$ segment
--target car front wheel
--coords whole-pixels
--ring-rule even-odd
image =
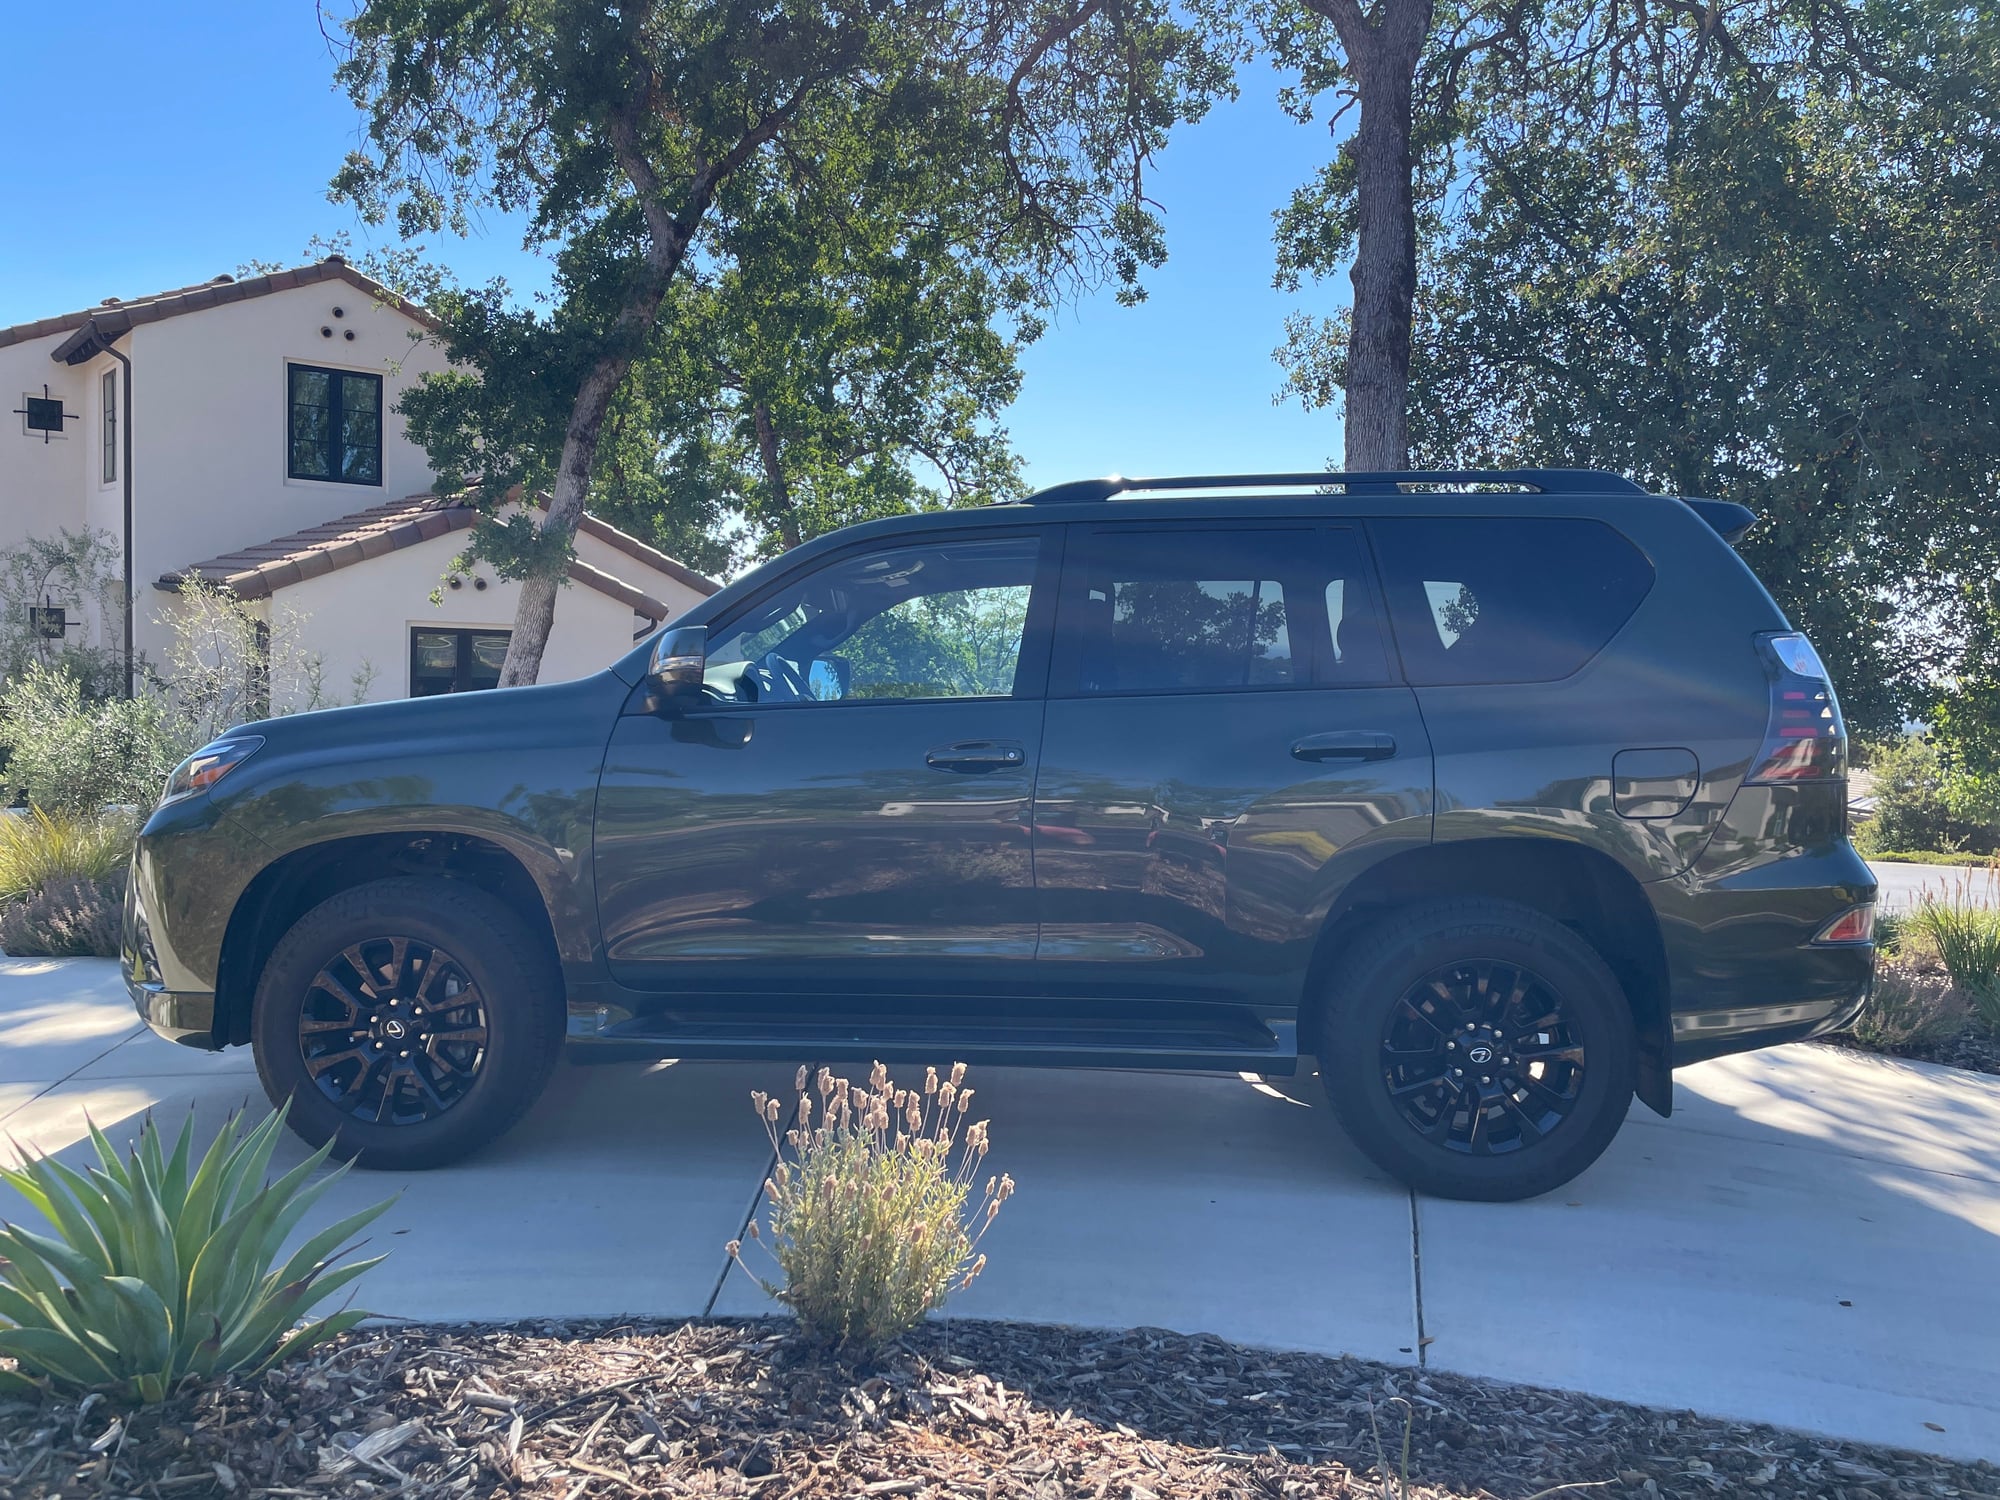
[[[1570,929],[1531,908],[1491,899],[1430,904],[1397,914],[1349,949],[1334,967],[1321,1017],[1320,1066],[1331,1104],[1352,1138],[1375,1163],[1418,1191],[1459,1199],[1515,1200],[1547,1192],[1576,1176],[1601,1155],[1625,1118],[1634,1086],[1636,1043],[1630,1008],[1618,981],[1595,950]]]
[[[509,908],[485,891],[443,879],[396,878],[341,892],[305,913],[277,944],[259,980],[251,1035],[260,1077],[274,1105],[290,1100],[289,1124],[305,1139],[368,1167],[411,1170],[450,1162],[497,1138],[519,1120],[545,1085],[563,1043],[564,1009],[559,971]]]

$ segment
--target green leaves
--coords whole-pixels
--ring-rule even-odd
[[[300,1326],[307,1314],[380,1261],[381,1257],[336,1266],[343,1243],[385,1211],[393,1200],[360,1210],[310,1237],[279,1266],[281,1245],[347,1166],[313,1178],[328,1157],[326,1146],[271,1183],[264,1177],[286,1115],[282,1109],[245,1133],[241,1116],[232,1116],[197,1162],[191,1115],[168,1152],[150,1116],[125,1160],[93,1124],[89,1133],[98,1161],[83,1174],[49,1157],[33,1157],[0,1175],[51,1222],[54,1236],[0,1225],[0,1352],[19,1362],[19,1376],[0,1370],[0,1389],[31,1376],[157,1402],[186,1378],[257,1369],[352,1326],[366,1314],[348,1308]]]

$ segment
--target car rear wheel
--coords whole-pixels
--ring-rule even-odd
[[[1625,1117],[1635,1083],[1636,1041],[1629,1005],[1614,975],[1594,949],[1570,929],[1529,908],[1501,901],[1467,900],[1433,904],[1400,913],[1344,953],[1330,978],[1319,1038],[1321,1071],[1334,1111],[1356,1143],[1376,1163],[1416,1190],[1453,1199],[1515,1200],[1547,1192],[1579,1174],[1604,1151]]]
[[[290,1100],[289,1124],[302,1138],[370,1167],[413,1170],[456,1160],[506,1132],[526,1111],[543,1088],[560,1052],[564,1028],[563,988],[553,958],[524,931],[516,914],[486,892],[445,879],[381,880],[337,894],[304,914],[277,944],[261,977],[253,1006],[252,1041],[261,1080],[274,1105]]]

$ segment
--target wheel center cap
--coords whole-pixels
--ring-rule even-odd
[[[400,1019],[390,1018],[383,1023],[383,1029],[386,1036],[392,1040],[402,1040],[407,1034],[407,1027]]]
[[[1470,1047],[1467,1056],[1472,1063],[1483,1066],[1491,1062],[1496,1054],[1494,1048],[1489,1044],[1482,1042]]]

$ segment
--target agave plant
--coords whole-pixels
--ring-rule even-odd
[[[196,1164],[191,1115],[169,1155],[150,1116],[125,1161],[94,1124],[89,1131],[99,1162],[82,1174],[52,1158],[36,1156],[0,1174],[48,1219],[54,1237],[5,1223],[0,1233],[0,1353],[16,1359],[19,1371],[0,1370],[0,1390],[34,1388],[37,1375],[64,1387],[97,1389],[156,1403],[186,1378],[261,1369],[351,1327],[368,1314],[349,1308],[303,1323],[306,1314],[381,1260],[380,1256],[335,1267],[347,1239],[390,1207],[393,1199],[359,1211],[313,1235],[279,1265],[279,1247],[346,1167],[310,1181],[327,1156],[326,1147],[272,1182],[264,1177],[285,1116],[283,1109],[244,1134],[241,1115],[233,1115]]]

